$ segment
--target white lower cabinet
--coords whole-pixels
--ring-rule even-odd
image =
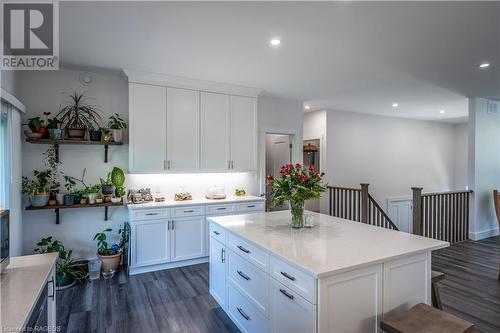
[[[262,333],[269,332],[269,321],[249,300],[230,283],[227,283],[227,312],[230,317],[240,329],[243,333]]]
[[[170,248],[169,225],[169,219],[160,219],[158,220],[150,220],[134,222],[131,226],[131,267],[138,267],[163,263],[170,261]]]
[[[271,311],[270,320],[270,331],[280,333],[293,333],[316,332],[316,307],[289,288],[277,281],[271,278],[270,295],[270,307]]]
[[[226,251],[225,246],[214,238],[210,237],[210,258],[212,258],[209,263],[209,283],[210,293],[216,300],[223,309],[225,309],[226,301]]]
[[[205,220],[205,216],[198,216],[194,217],[190,217],[171,219],[171,261],[177,261],[191,259],[201,257],[204,255],[205,249],[206,233]]]

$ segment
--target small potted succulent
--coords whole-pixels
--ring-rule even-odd
[[[49,185],[49,181],[52,173],[51,170],[41,170],[43,171],[33,170],[34,178],[32,179],[22,176],[22,193],[28,195],[28,198],[31,205],[35,207],[42,207],[47,205],[50,197]]]
[[[90,141],[99,142],[101,141],[102,136],[102,132],[101,128],[97,127],[96,127],[93,125],[92,124],[89,128],[89,135]]]
[[[102,193],[98,193],[96,194],[95,203],[98,204],[102,204],[103,202],[103,197]]]
[[[127,124],[126,123],[121,117],[118,113],[116,113],[111,116],[110,115],[108,126],[112,131],[113,136],[113,140],[116,142],[122,142],[123,138],[123,130],[127,128]]]
[[[98,112],[99,108],[96,106],[86,103],[86,96],[83,94],[79,94],[75,92],[70,96],[70,100],[60,108],[57,118],[65,125],[66,136],[70,139],[83,140],[85,136],[86,130],[93,126],[98,126],[98,122],[101,118]]]
[[[97,195],[101,189],[101,185],[97,184],[96,185],[90,186],[85,189],[85,193],[89,202],[87,203],[92,205],[97,203],[96,202]]]
[[[97,254],[98,258],[102,261],[102,270],[103,274],[108,273],[112,276],[119,266],[121,261],[122,252],[122,248],[119,244],[114,244],[108,247],[107,237],[106,233],[112,232],[112,228],[108,228],[94,235],[93,241],[97,241]]]

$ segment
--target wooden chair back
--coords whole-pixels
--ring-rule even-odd
[[[500,194],[498,190],[493,190],[493,195],[495,208],[497,219],[497,221],[499,224],[500,227]]]

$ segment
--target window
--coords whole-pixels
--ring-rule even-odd
[[[0,207],[7,209],[9,208],[9,196],[10,174],[10,153],[9,149],[10,145],[9,139],[10,137],[9,114],[8,110],[12,107],[7,103],[2,100],[0,110]]]

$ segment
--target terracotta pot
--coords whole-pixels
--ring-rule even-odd
[[[67,127],[66,129],[66,133],[69,139],[79,140],[83,140],[85,136],[86,130],[85,128],[71,128]]]
[[[47,127],[43,126],[39,128],[38,133],[40,133],[42,136],[42,138],[49,138],[49,131]]]
[[[107,272],[111,270],[112,270],[116,271],[118,268],[120,264],[122,253],[123,252],[119,252],[119,253],[112,255],[103,255],[97,254],[98,258],[102,261],[101,269],[103,272]]]

